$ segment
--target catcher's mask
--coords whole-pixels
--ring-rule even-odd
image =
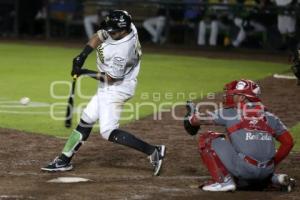
[[[242,95],[246,97],[250,102],[259,102],[261,101],[259,97],[260,93],[261,93],[259,85],[254,82],[251,80],[242,79],[240,80],[235,80],[229,83],[225,84],[224,91],[223,103],[225,107],[234,107],[236,106],[234,101],[233,98],[234,95]]]
[[[128,33],[131,29],[131,24],[132,20],[130,15],[129,15],[127,11],[121,10],[113,10],[115,11],[111,11],[106,17],[103,25],[105,30],[110,33],[118,32],[124,30],[126,30]]]

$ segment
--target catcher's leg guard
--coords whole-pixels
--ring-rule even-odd
[[[219,133],[213,132],[207,131],[209,132],[202,133],[199,138],[199,151],[202,161],[207,168],[213,180],[220,183],[224,182],[224,178],[229,174],[227,170],[214,150],[211,145],[213,139],[220,137],[224,137],[224,135]]]

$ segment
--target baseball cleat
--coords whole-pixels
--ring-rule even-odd
[[[285,185],[287,186],[281,188],[282,190],[283,191],[288,192],[292,192],[294,189],[296,185],[296,180],[293,178],[289,177],[288,184],[289,185]]]
[[[207,185],[203,186],[202,189],[203,191],[218,192],[227,192],[231,191],[232,192],[236,190],[236,185],[233,180],[230,176],[229,176],[225,177],[225,178],[224,182],[221,183],[217,182]]]
[[[150,162],[153,166],[153,171],[154,176],[159,176],[161,170],[163,159],[165,156],[166,149],[165,145],[158,145],[153,153],[149,156]]]
[[[273,184],[280,187],[281,191],[287,192],[291,192],[295,186],[296,184],[296,183],[295,179],[294,179],[290,177],[286,174],[273,174],[272,179],[271,179]]]
[[[42,167],[41,170],[51,172],[65,171],[69,171],[72,170],[73,167],[71,163],[68,163],[64,161],[58,157],[57,157],[45,167]]]

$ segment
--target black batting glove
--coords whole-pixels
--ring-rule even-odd
[[[72,78],[75,74],[78,78],[82,73],[82,69],[80,67],[74,66],[73,67],[71,73]]]
[[[85,61],[88,56],[93,50],[93,48],[89,45],[87,44],[81,53],[73,59],[73,63],[72,67],[71,76],[78,75],[76,76],[80,76],[83,72],[82,73],[81,69]]]
[[[77,75],[79,77],[81,74],[81,69],[85,61],[86,58],[82,53],[80,54],[73,59],[73,63],[72,67],[71,76]]]
[[[79,67],[77,68],[82,68],[83,65],[85,61],[88,56],[93,50],[93,48],[91,46],[87,45],[86,45],[82,52],[77,56],[73,59],[73,68]]]

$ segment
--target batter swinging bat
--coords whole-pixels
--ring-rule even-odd
[[[74,75],[73,78],[72,86],[70,95],[68,100],[68,104],[66,113],[65,126],[66,128],[70,128],[72,124],[73,111],[74,103],[75,87],[76,85],[77,75]]]

